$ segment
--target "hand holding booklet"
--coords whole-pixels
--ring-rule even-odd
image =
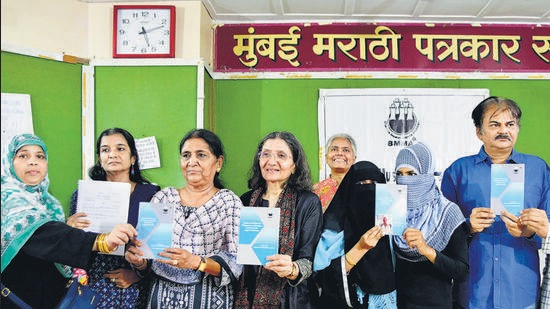
[[[504,209],[516,216],[519,216],[520,212],[524,207],[524,174],[525,164],[491,164],[491,209],[493,209],[496,215],[500,215]]]
[[[172,247],[172,242],[174,215],[174,205],[166,203],[159,203],[141,202],[138,217],[137,232],[138,230],[138,239],[142,242],[142,246],[139,249],[144,253],[143,258],[152,259],[159,258],[158,253],[164,251],[164,249]]]
[[[264,265],[268,262],[265,257],[278,254],[279,240],[280,208],[258,207],[242,207],[241,211],[239,229],[239,239],[237,259],[237,264],[250,265]]]
[[[376,184],[375,199],[375,224],[379,226],[385,235],[402,235],[407,226],[407,185],[389,184]]]

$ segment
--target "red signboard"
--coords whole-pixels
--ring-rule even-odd
[[[217,26],[215,32],[215,43],[214,72],[285,72],[308,71],[435,71],[458,72],[550,72],[550,25],[507,25],[431,24],[333,23],[329,24],[234,24]]]

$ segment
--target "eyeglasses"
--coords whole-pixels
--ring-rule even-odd
[[[266,151],[263,151],[258,153],[258,156],[260,160],[267,161],[271,159],[273,156],[274,160],[275,160],[279,162],[283,162],[287,161],[290,157],[289,155],[283,152],[276,152],[274,153]]]

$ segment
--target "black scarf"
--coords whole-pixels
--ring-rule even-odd
[[[235,308],[253,308],[258,309],[279,308],[283,289],[287,282],[287,278],[281,278],[274,272],[265,269],[261,266],[255,267],[255,274],[246,272],[252,268],[244,268],[238,292],[236,298]],[[284,254],[293,256],[295,227],[295,209],[298,195],[296,190],[286,187],[281,193],[275,207],[280,208],[281,213],[280,222],[279,245],[279,254]],[[250,200],[249,205],[254,206],[260,206],[263,189],[259,188],[252,193]],[[253,291],[249,291],[249,284],[248,280],[255,280],[255,287]],[[252,295],[248,294],[252,292]],[[253,300],[251,299],[253,294]]]
[[[342,181],[324,216],[324,229],[329,229],[337,232],[344,231],[344,244],[345,252],[349,251],[359,240],[364,233],[375,225],[375,184],[361,184],[357,182],[368,179],[378,183],[385,183],[385,177],[378,167],[369,161],[360,161],[352,166]],[[356,284],[366,293],[385,294],[395,290],[395,279],[393,270],[392,255],[389,242],[389,236],[384,236],[373,249],[369,250],[351,271],[348,277],[349,288]]]

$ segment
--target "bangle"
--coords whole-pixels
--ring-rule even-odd
[[[112,253],[114,250],[115,252],[116,247],[112,250],[110,250],[107,244],[106,238],[108,234],[106,233],[102,233],[97,236],[95,241],[98,251],[104,253]]]
[[[356,262],[351,259],[346,252],[345,257],[346,262],[348,262],[352,267],[355,266],[356,266]]]

